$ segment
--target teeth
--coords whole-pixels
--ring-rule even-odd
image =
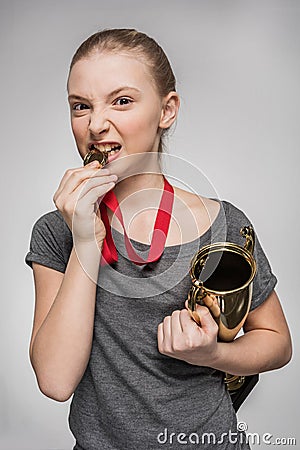
[[[112,154],[116,153],[115,152],[119,151],[121,146],[117,145],[111,146],[113,145],[107,144],[94,144],[93,147],[98,150],[102,152],[106,152]]]
[[[107,151],[105,150],[105,146],[99,144],[99,145],[94,144],[94,148],[102,152],[103,152]]]

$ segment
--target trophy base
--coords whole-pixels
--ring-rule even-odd
[[[241,405],[245,400],[253,389],[259,380],[259,376],[260,375],[256,374],[255,375],[245,376],[242,385],[238,388],[234,390],[228,390],[235,412],[237,412]]]

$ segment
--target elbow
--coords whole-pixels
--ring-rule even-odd
[[[275,369],[278,369],[283,367],[289,363],[291,361],[293,353],[293,349],[291,339],[290,337],[286,337],[282,344],[281,351],[278,355],[277,363]]]
[[[76,386],[74,386],[67,380],[63,380],[57,376],[57,371],[56,374],[51,376],[50,371],[46,371],[46,374],[44,371],[38,370],[32,365],[36,378],[39,389],[45,396],[49,398],[58,402],[65,402],[69,400],[73,394],[75,390]]]
[[[72,393],[69,394],[64,392],[52,391],[53,390],[48,391],[47,389],[41,390],[43,389],[40,389],[43,394],[47,397],[57,402],[61,402],[62,403],[67,401],[71,398],[72,394]]]
[[[69,400],[72,396],[74,392],[74,390],[69,388],[70,387],[65,387],[59,383],[51,383],[47,380],[44,380],[38,377],[37,376],[37,381],[40,391],[47,397],[55,401],[60,402],[65,402]]]
[[[291,339],[289,339],[284,348],[282,360],[282,367],[286,365],[291,361],[293,353],[293,349]]]
[[[58,371],[56,368],[53,372],[49,367],[42,369],[33,356],[32,352],[30,352],[30,359],[32,367],[34,371],[39,389],[45,396],[49,398],[58,402],[65,402],[69,400],[72,396],[76,388],[77,384],[75,385],[66,377],[58,376]]]

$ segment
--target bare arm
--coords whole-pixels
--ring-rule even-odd
[[[160,352],[169,356],[180,359],[192,364],[208,366],[237,375],[249,375],[275,369],[284,365],[290,360],[292,352],[291,340],[287,324],[276,293],[273,291],[265,302],[250,313],[244,327],[245,334],[230,343],[217,342],[217,325],[206,307],[197,307],[201,318],[202,328],[195,324],[186,310],[177,311],[173,312],[172,316],[168,316],[158,328],[158,346]]]
[[[279,368],[288,363],[291,358],[292,352],[292,347],[290,334],[288,328],[277,294],[274,290],[265,302],[249,313],[244,328],[245,334],[227,345],[219,342],[214,367],[224,371],[231,371],[237,375],[248,375],[267,371]]]
[[[30,357],[41,391],[46,395],[58,401],[65,401],[72,395],[86,368],[89,358],[92,344],[96,291],[96,282],[99,270],[100,252],[105,234],[105,229],[98,212],[96,215],[94,206],[98,198],[103,195],[114,186],[116,176],[109,176],[108,171],[99,170],[95,166],[73,169],[66,172],[54,197],[55,204],[62,213],[73,235],[74,246],[71,252],[65,274],[56,271],[33,262],[36,304],[30,348]]]
[[[96,290],[96,285],[83,270],[73,249],[71,253],[65,275],[38,264],[33,265],[36,295],[36,302],[34,323],[30,347],[30,357],[41,391],[46,395],[58,401],[65,401],[72,395],[84,372],[87,365],[91,349],[92,340]],[[95,265],[99,266],[99,256],[95,254]]]

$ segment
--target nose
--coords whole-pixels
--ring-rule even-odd
[[[109,126],[110,126],[106,113],[102,110],[103,111],[93,111],[91,115],[90,116],[89,127],[89,131],[94,135],[99,135],[103,134],[109,130]]]

